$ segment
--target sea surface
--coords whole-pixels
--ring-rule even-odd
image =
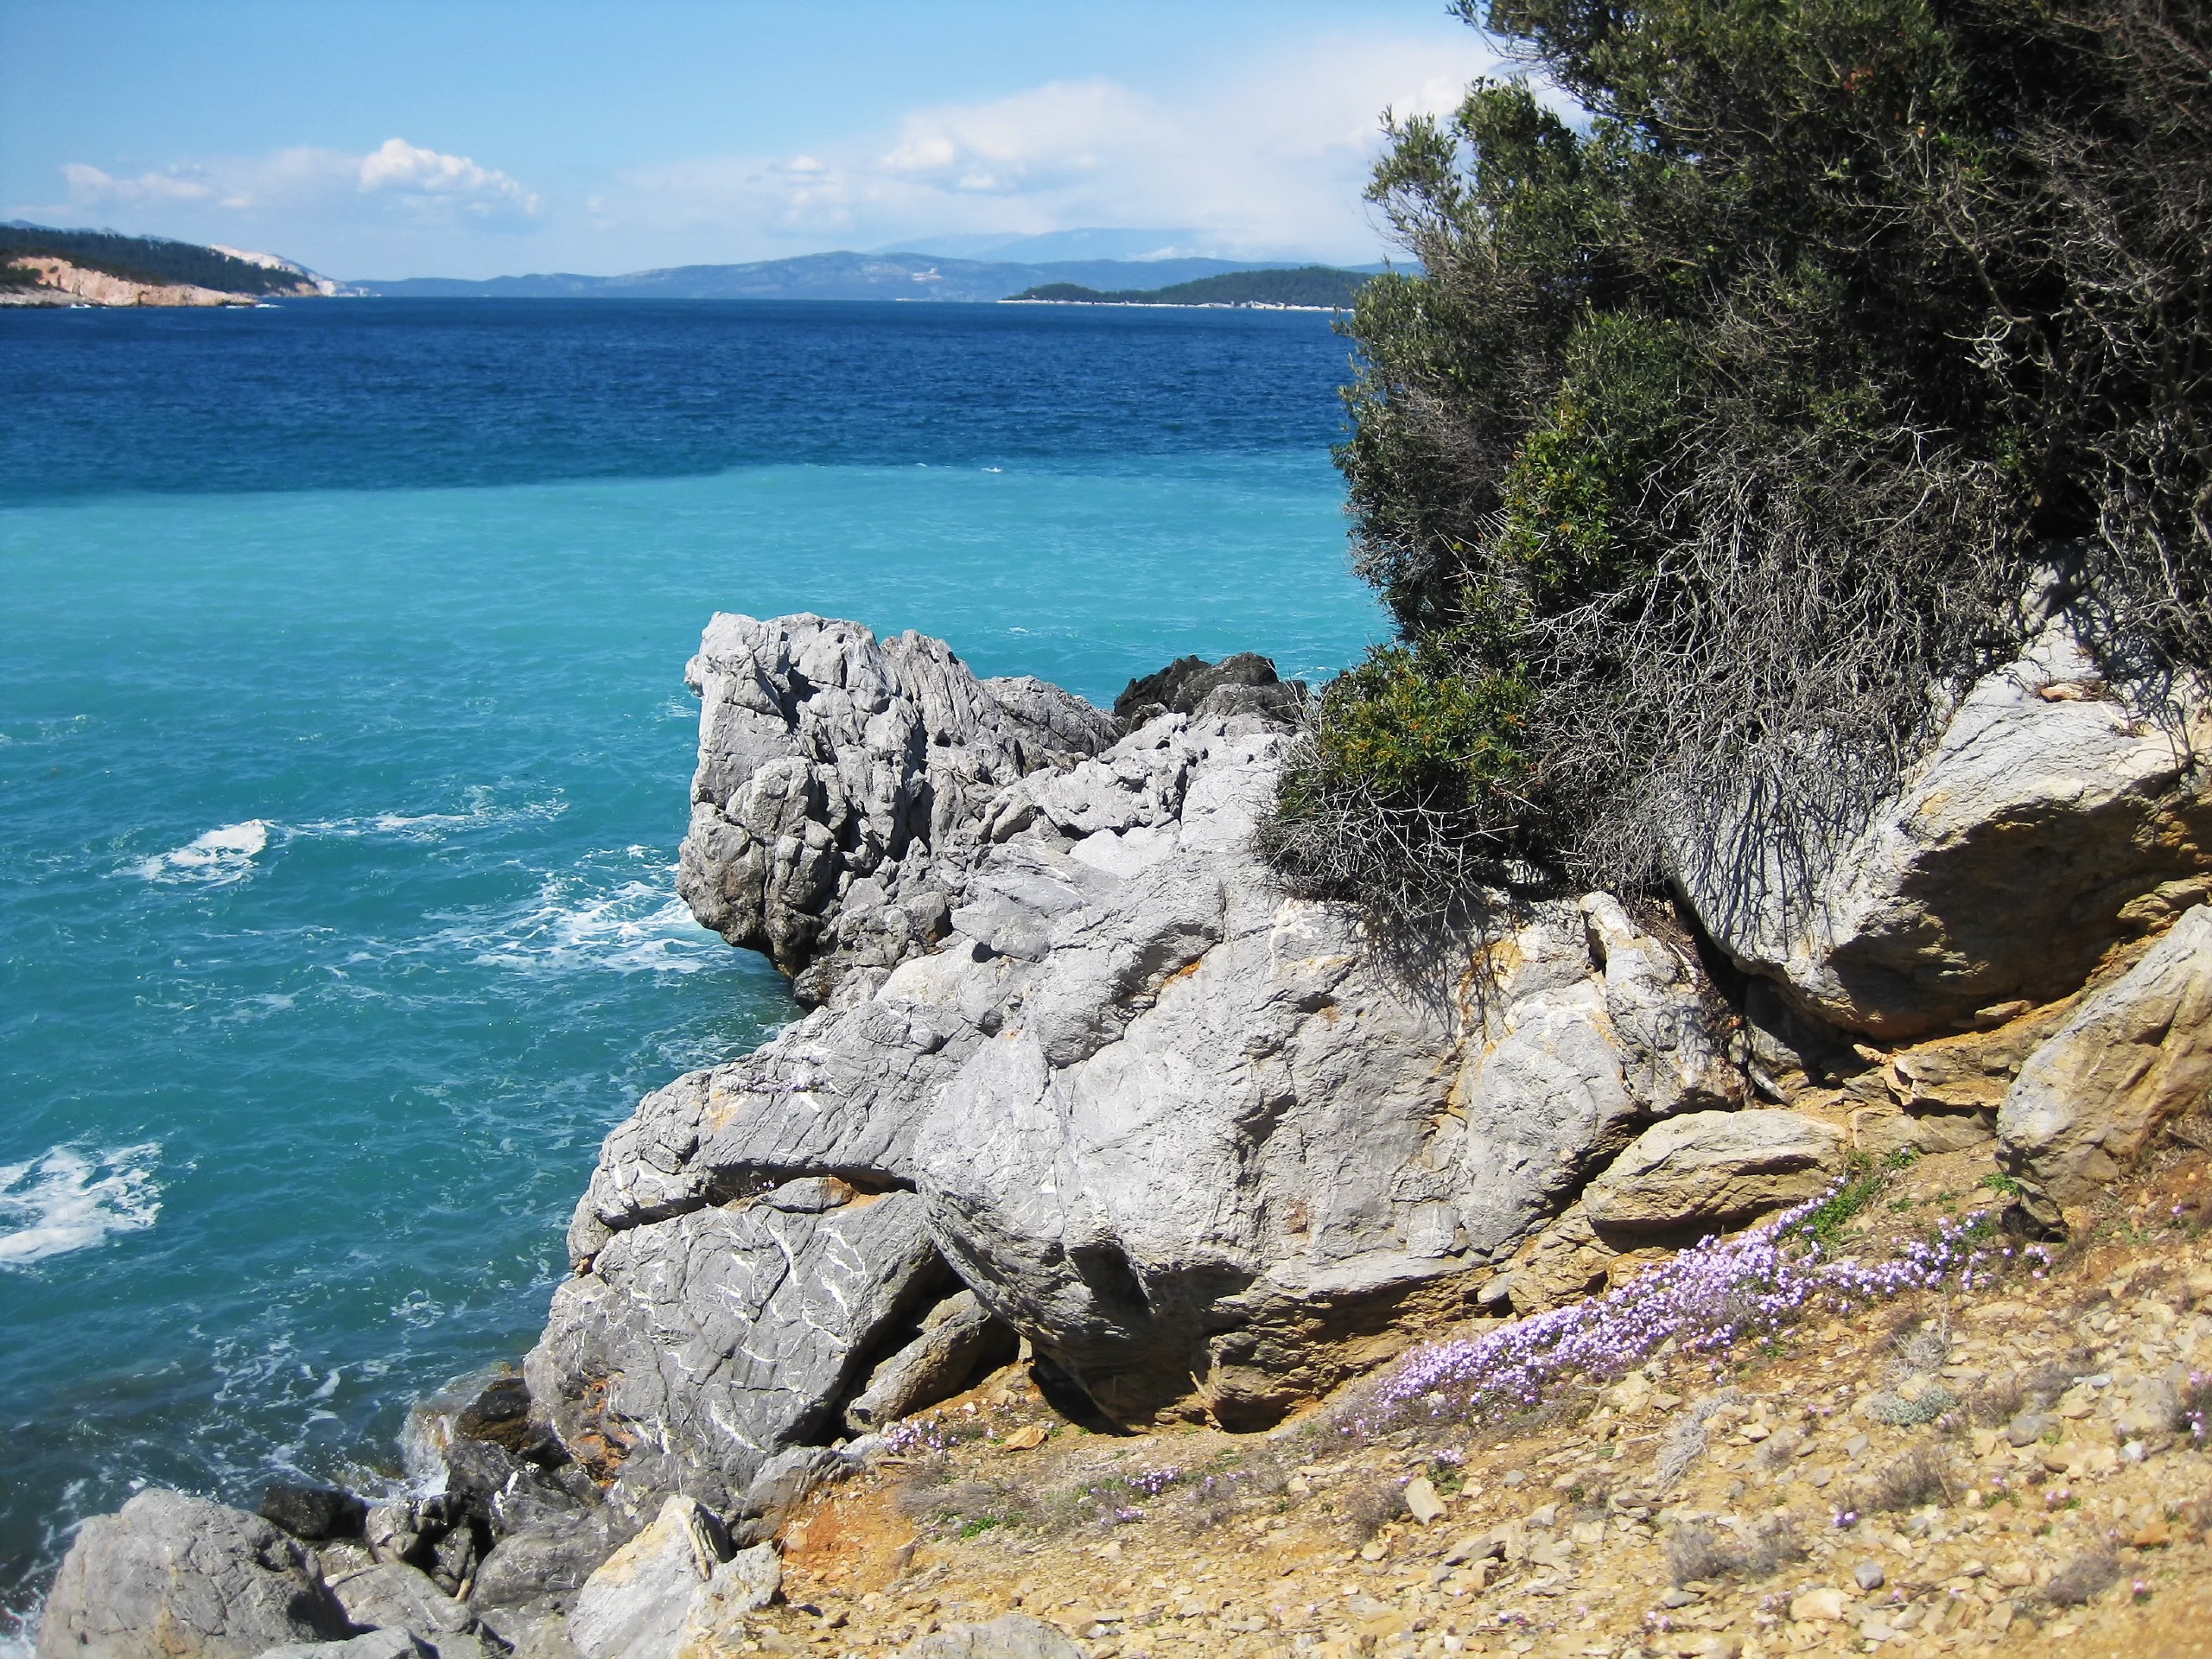
[[[0,311],[0,1644],[19,1640],[73,1523],[153,1482],[252,1505],[271,1477],[391,1480],[410,1402],[528,1348],[563,1263],[560,1236],[601,1137],[647,1087],[753,1045],[794,1013],[775,974],[695,925],[672,891],[696,728],[681,670],[712,611],[813,611],[944,636],[982,674],[1038,673],[1100,701],[1179,653],[1260,649],[1292,675],[1327,676],[1384,628],[1346,564],[1334,442],[1346,347],[1315,315],[941,305],[402,301],[302,302],[244,312]]]

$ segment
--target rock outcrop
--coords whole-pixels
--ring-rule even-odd
[[[2012,664],[1978,683],[1963,696],[1933,750],[1908,776],[1896,798],[1841,847],[1806,849],[1767,823],[1749,817],[1675,855],[1675,877],[1712,938],[1743,969],[1774,979],[1803,1011],[1835,1027],[1897,1041],[1922,1037],[2069,995],[2115,944],[2158,927],[2212,891],[2212,802],[2205,790],[2202,760],[2212,748],[2212,711],[2194,687],[2147,683],[2110,688],[2068,619],[2059,619]]]
[[[759,950],[790,976],[803,1003],[821,1002],[852,967],[887,968],[941,937],[958,886],[957,841],[985,798],[1019,778],[1099,752],[1118,734],[1115,720],[1081,699],[1035,678],[977,679],[943,642],[911,632],[884,640],[855,624],[801,615],[765,621],[725,613],[713,619],[685,677],[703,704],[691,821],[679,858],[678,890],[701,921],[738,946]]]
[[[2203,1105],[2212,1087],[2212,906],[2190,909],[2122,978],[2083,999],[2063,1025],[2029,1057],[2005,1098],[1998,1120],[2000,1162],[2059,1205],[2078,1202],[2113,1180],[2166,1122]]]
[[[1081,759],[1103,717],[1042,696],[1017,756],[1001,698],[978,690],[940,645],[912,639],[880,646],[850,624],[717,618],[693,677],[704,691],[701,779],[686,892],[712,891],[727,938],[784,940],[787,967],[836,960],[844,976],[827,1002],[747,1058],[677,1079],[610,1135],[569,1236],[581,1275],[563,1288],[527,1374],[542,1416],[580,1459],[637,1495],[677,1490],[727,1506],[777,1458],[878,1415],[867,1393],[920,1353],[925,1310],[965,1285],[983,1313],[1113,1417],[1197,1409],[1237,1427],[1268,1422],[1389,1348],[1395,1313],[1465,1309],[1485,1276],[1655,1118],[1738,1103],[1742,1084],[1709,1032],[1695,963],[1603,895],[1530,904],[1494,939],[1464,938],[1438,978],[1415,982],[1384,964],[1349,909],[1285,899],[1248,847],[1292,735],[1249,683],[1227,683]],[[944,706],[912,726],[944,777],[881,758],[914,753],[797,685],[887,686],[884,708]],[[765,849],[868,846],[874,865],[828,863],[802,904]],[[943,898],[942,931],[851,926],[893,900],[911,916],[924,893]]]
[[[132,1497],[119,1514],[92,1517],[81,1527],[49,1594],[39,1635],[39,1659],[251,1659],[270,1648],[340,1638],[354,1633],[346,1614],[325,1582],[315,1553],[261,1517],[172,1491],[151,1489]]]
[[[1842,1131],[1820,1120],[1786,1110],[1750,1109],[1734,1112],[1700,1111],[1673,1117],[1643,1133],[1583,1193],[1583,1208],[1596,1235],[1610,1241],[1637,1240],[1656,1235],[1694,1235],[1746,1224],[1759,1217],[1817,1196],[1842,1166],[1847,1140]]]

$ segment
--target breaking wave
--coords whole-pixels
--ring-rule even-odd
[[[160,1186],[152,1174],[162,1149],[158,1142],[150,1142],[98,1151],[61,1145],[29,1161],[0,1166],[0,1267],[19,1268],[99,1244],[111,1234],[150,1229],[158,1217]]]
[[[137,867],[139,874],[149,881],[219,886],[242,880],[253,874],[255,858],[268,848],[271,826],[266,820],[251,819],[207,831],[187,845],[144,861]]]

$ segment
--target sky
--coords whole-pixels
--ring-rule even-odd
[[[278,253],[340,278],[620,271],[846,249],[973,251],[1004,238],[1099,227],[1146,232],[1109,251],[1364,264],[1388,251],[1359,191],[1378,146],[1381,113],[1447,110],[1497,54],[1439,0],[0,0],[0,218],[161,235]]]

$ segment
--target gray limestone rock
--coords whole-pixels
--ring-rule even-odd
[[[727,1508],[770,1454],[821,1429],[853,1385],[869,1345],[942,1295],[947,1277],[927,1225],[925,1201],[910,1192],[860,1194],[832,1211],[779,1208],[766,1198],[713,1205],[613,1234],[586,1272],[556,1289],[546,1331],[524,1366],[533,1399],[580,1463],[618,1481],[614,1498],[680,1489],[717,1508]]]
[[[1085,1649],[1050,1624],[1025,1614],[1010,1613],[985,1624],[955,1624],[925,1636],[902,1649],[901,1659],[1085,1659]]]
[[[1585,1192],[1581,1204],[1600,1239],[1630,1238],[1735,1225],[1818,1195],[1842,1165],[1847,1139],[1843,1130],[1790,1110],[1699,1111],[1665,1120],[1642,1134]]]
[[[1805,849],[1762,821],[1745,817],[1674,850],[1674,875],[1712,938],[1743,969],[1776,979],[1802,1008],[1830,1025],[1890,1039],[1911,1039],[1971,1022],[1979,1011],[2016,1000],[2041,1004],[2074,991],[2112,944],[2165,921],[2212,889],[2212,804],[2204,790],[2201,758],[2212,747],[2212,715],[2193,688],[2146,683],[2110,691],[2067,620],[2061,619],[2016,663],[1978,683],[1962,697],[1933,750],[1907,777],[1897,798],[1835,849]],[[1788,901],[1810,880],[1804,903]]]
[[[92,1517],[80,1528],[50,1591],[37,1643],[41,1659],[250,1659],[270,1648],[334,1640],[353,1634],[345,1612],[325,1583],[314,1552],[263,1518],[169,1491],[150,1490],[132,1497],[119,1514]]]
[[[336,1642],[289,1644],[266,1649],[257,1659],[436,1659],[435,1650],[404,1630],[378,1630]]]
[[[845,1421],[855,1434],[868,1433],[959,1392],[982,1373],[1013,1360],[1019,1342],[1013,1331],[982,1306],[973,1292],[964,1289],[938,1304],[925,1319],[915,1339],[877,1364],[861,1393],[845,1408]]]
[[[2000,1162],[2060,1204],[2077,1203],[2116,1178],[2166,1122],[2203,1104],[2212,1086],[2212,906],[2191,908],[2123,977],[2084,998],[2055,1033],[2030,1056],[2005,1096],[1997,1121]]]
[[[1160,715],[1093,756],[1013,778],[901,868],[953,899],[946,938],[861,976],[747,1058],[678,1078],[610,1135],[569,1236],[582,1275],[558,1293],[551,1329],[529,1368],[531,1391],[587,1466],[721,1503],[774,1451],[823,1437],[881,1362],[913,1340],[918,1306],[850,1297],[811,1284],[837,1255],[810,1242],[851,1211],[817,1206],[834,1179],[897,1206],[980,1302],[1110,1414],[1133,1421],[1197,1402],[1225,1424],[1264,1424],[1374,1358],[1395,1314],[1450,1314],[1652,1118],[1736,1102],[1742,1084],[1711,1040],[1695,963],[1605,898],[1530,904],[1496,938],[1462,938],[1426,978],[1391,965],[1349,908],[1285,899],[1249,845],[1294,734],[1274,713],[1233,704],[1224,687],[1189,714]],[[752,1323],[751,1262],[770,1260],[760,1230],[773,1230],[784,1300]],[[728,690],[709,692],[702,773],[724,749]],[[812,914],[842,926],[834,896]]]
[[[941,935],[956,891],[958,860],[944,857],[996,791],[1026,774],[1096,753],[1114,740],[1117,722],[1081,699],[1033,678],[978,680],[942,642],[909,632],[883,641],[859,625],[802,615],[765,620],[724,613],[710,621],[686,678],[702,702],[702,739],[690,828],[680,854],[678,889],[702,922],[795,976],[803,1001],[824,1001],[851,967],[888,967]]]
[[[375,1561],[333,1573],[330,1587],[351,1623],[359,1628],[409,1630],[448,1659],[476,1659],[472,1640],[480,1628],[476,1615],[467,1605],[443,1592],[426,1573],[400,1562]]]
[[[773,1601],[780,1585],[780,1564],[771,1544],[728,1554],[715,1522],[688,1497],[671,1497],[655,1519],[598,1568],[580,1591],[566,1624],[569,1639],[586,1659],[669,1659],[681,1649],[715,1649],[737,1620]]]

